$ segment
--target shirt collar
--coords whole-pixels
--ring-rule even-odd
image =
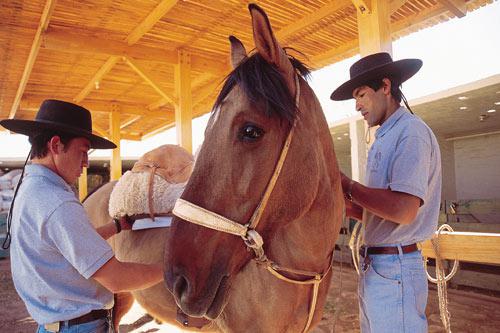
[[[375,136],[377,138],[381,137],[391,129],[406,112],[407,112],[405,107],[401,106],[377,129]]]
[[[59,186],[64,188],[69,191],[73,191],[69,184],[67,184],[65,180],[53,171],[50,169],[40,164],[27,164],[25,168],[25,177],[39,176],[47,178],[53,183]]]

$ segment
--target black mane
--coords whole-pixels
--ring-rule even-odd
[[[262,110],[270,117],[277,116],[282,119],[286,119],[290,124],[294,120],[298,111],[295,105],[295,101],[286,84],[282,75],[277,68],[270,64],[258,53],[254,53],[239,64],[226,78],[220,93],[215,102],[213,109],[214,110],[221,106],[222,102],[233,88],[238,84],[249,99],[251,103],[261,106]],[[310,71],[304,64],[294,57],[289,56],[292,65],[301,76],[306,77],[310,76]]]

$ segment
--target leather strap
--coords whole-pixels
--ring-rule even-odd
[[[94,310],[86,314],[76,318],[67,321],[69,326],[86,323],[89,322],[99,319],[108,317],[109,313],[110,315],[110,310],[102,309],[98,310]]]
[[[390,254],[394,255],[395,254],[399,254],[399,251],[397,246],[392,246],[388,247],[361,247],[360,250],[360,255],[365,257],[365,253],[368,255],[373,255]],[[417,251],[418,247],[416,243],[415,243],[407,245],[401,247],[403,254],[411,253]]]

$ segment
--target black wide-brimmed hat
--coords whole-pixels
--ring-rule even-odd
[[[362,58],[353,64],[350,68],[350,80],[344,83],[340,86],[331,94],[330,98],[337,101],[350,99],[353,98],[352,94],[355,89],[377,79],[381,79],[387,77],[394,79],[394,81],[400,84],[412,77],[422,67],[422,61],[419,59],[405,59],[393,61],[389,53],[382,52],[373,54]]]
[[[13,132],[33,137],[42,131],[50,130],[80,137],[86,137],[90,142],[92,148],[99,149],[108,149],[117,148],[114,143],[102,137],[92,134],[92,125],[91,114],[87,109],[75,104],[63,101],[48,99],[43,102],[34,120],[5,119],[0,121],[0,125]]]

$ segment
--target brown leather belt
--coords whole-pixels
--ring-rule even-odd
[[[86,314],[76,318],[69,320],[68,321],[68,326],[77,325],[77,324],[81,324],[108,317],[110,310],[101,309],[99,310],[93,310],[90,312]]]
[[[75,325],[81,324],[104,318],[111,316],[111,310],[99,309],[101,310],[93,310],[90,312],[79,317],[75,318],[65,321],[60,321],[47,324],[43,325],[47,331],[56,333],[60,331],[61,327],[63,327],[66,322],[68,327]]]
[[[365,252],[368,255],[392,254],[399,254],[399,251],[397,246],[384,247],[366,247],[362,246],[359,251],[359,252],[361,256],[365,256]],[[411,253],[417,251],[418,247],[416,243],[411,244],[407,245],[401,247],[403,254]]]

